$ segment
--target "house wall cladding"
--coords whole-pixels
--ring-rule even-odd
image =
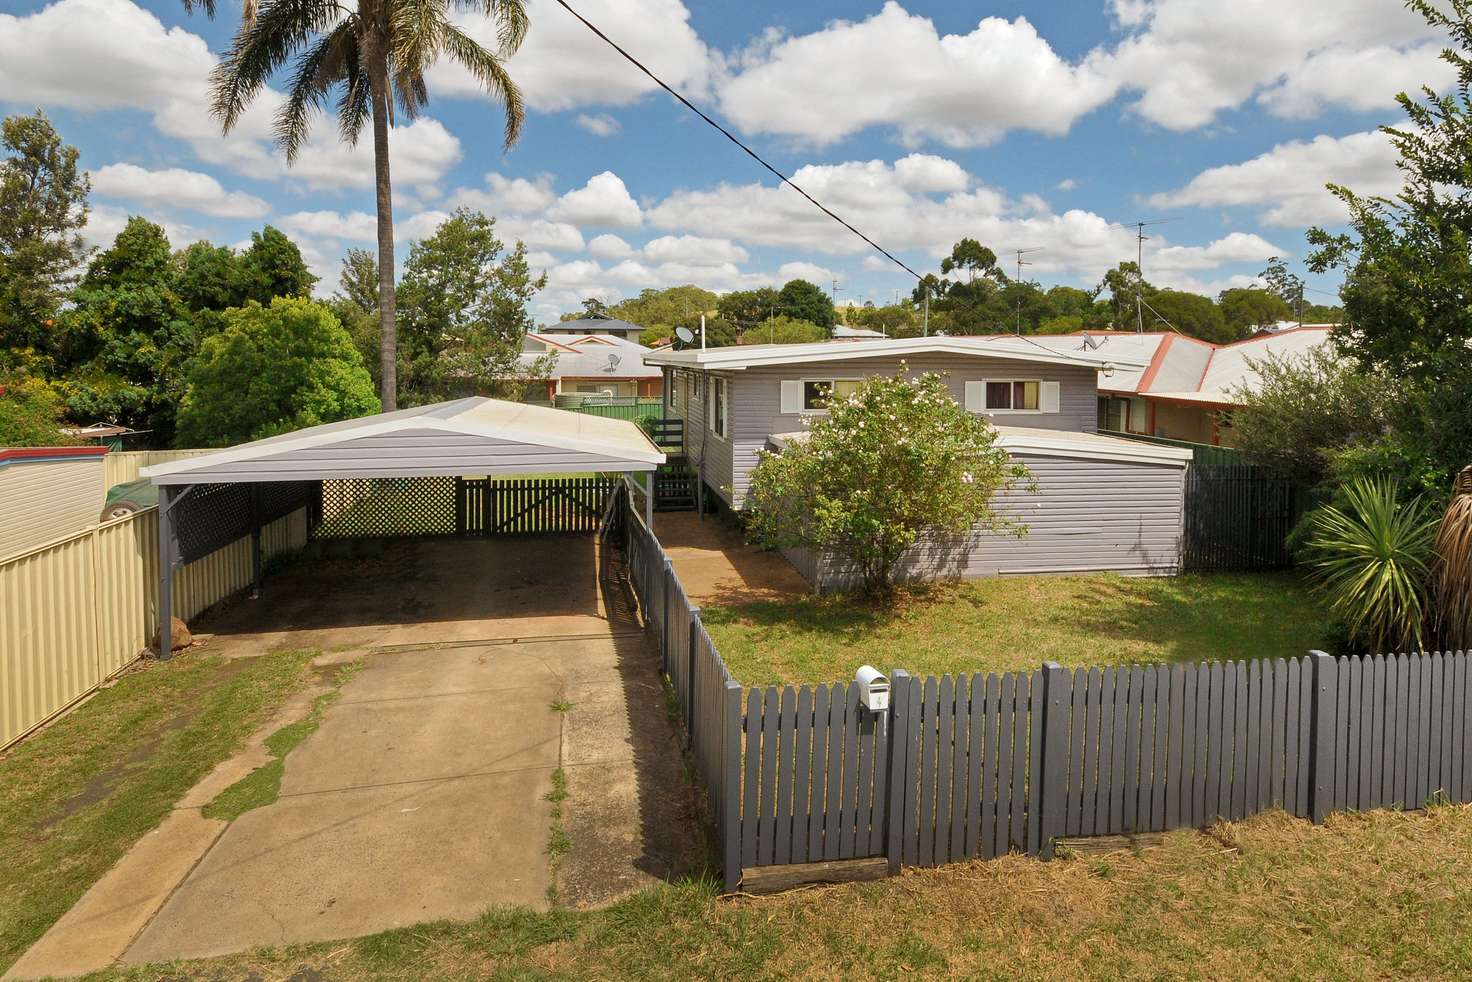
[[[746,688],[732,678],[654,536],[624,502],[621,508],[631,578],[646,623],[657,640],[697,769],[709,792],[728,891],[739,887],[745,868],[885,855],[892,870],[1016,852],[1049,857],[1059,838],[1200,827],[1277,808],[1320,823],[1330,811],[1472,800],[1472,655],[1466,652],[1333,657],[1318,651],[1293,659],[1065,668],[1049,663],[1034,671],[917,678],[901,670],[892,671],[890,710],[870,713],[856,683]]]
[[[41,462],[15,462],[0,468],[0,499],[5,502],[0,513],[0,558],[28,550],[96,524],[104,501],[104,457],[91,456]]]
[[[1029,527],[1024,537],[982,530],[960,540],[926,539],[902,559],[901,575],[908,578],[937,576],[967,578],[1029,573],[1113,571],[1126,575],[1165,575],[1180,568],[1186,470],[1180,466],[1018,454],[1013,458],[1027,465],[1039,485],[1036,494],[1016,488],[995,499],[998,513]],[[790,560],[820,592],[842,588],[854,582],[852,570],[833,556],[817,559],[796,549]]]

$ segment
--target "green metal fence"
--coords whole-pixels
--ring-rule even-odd
[[[1151,436],[1120,431],[1100,430],[1100,434],[1159,445],[1190,449],[1193,453],[1193,464],[1199,467],[1232,466],[1245,464],[1248,462],[1242,451],[1232,448]]]
[[[613,397],[609,399],[586,400],[576,405],[556,405],[552,402],[541,400],[527,400],[528,404],[564,409],[569,411],[633,421],[645,416],[661,417],[664,411],[663,400],[656,398]]]

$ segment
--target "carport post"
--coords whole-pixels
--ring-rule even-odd
[[[252,586],[250,598],[254,600],[260,597],[263,577],[262,550],[262,534],[259,484],[249,484],[252,532],[251,540]]]
[[[173,569],[171,508],[176,500],[172,487],[162,484],[159,488],[159,500],[157,512],[158,528],[158,558],[159,582],[158,604],[159,624],[159,659],[165,661],[171,659],[172,643],[172,575]]]

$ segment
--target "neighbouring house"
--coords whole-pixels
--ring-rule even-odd
[[[632,342],[638,342],[644,330],[641,326],[615,318],[607,317],[587,317],[574,320],[563,321],[539,327],[535,333],[560,338],[567,336],[596,335],[611,335]]]
[[[607,334],[552,335],[528,332],[523,342],[522,365],[529,368],[541,357],[551,355],[554,364],[542,381],[532,384],[545,386],[545,400],[556,401],[560,397],[594,396],[659,398],[663,391],[663,374],[659,369],[646,364],[644,359],[652,350],[622,336]]]
[[[1233,393],[1244,387],[1252,390],[1260,378],[1256,365],[1270,358],[1297,358],[1329,342],[1333,324],[1278,327],[1242,341],[1220,345],[1172,332],[1141,333],[1102,331],[1039,337],[1035,340],[1055,350],[1067,352],[1090,351],[1145,363],[1143,369],[1117,369],[1099,380],[1098,429],[1130,433],[1198,443],[1231,446],[1233,442],[1229,416],[1238,404]]]
[[[760,452],[782,450],[803,428],[804,418],[819,415],[829,394],[843,395],[868,377],[905,370],[944,372],[954,397],[970,410],[987,415],[999,430],[1001,445],[1030,468],[1037,481],[1038,493],[1008,492],[998,506],[1031,529],[1024,539],[979,532],[958,542],[930,542],[916,548],[905,564],[909,575],[980,576],[1110,570],[1132,575],[1166,575],[1179,570],[1186,468],[1191,452],[1097,433],[1100,373],[1143,370],[1147,361],[1122,353],[1059,350],[1009,336],[841,340],[804,344],[758,345],[649,353],[644,360],[666,372],[666,415],[685,420],[684,446],[689,463],[712,493],[732,508],[741,510]],[[793,550],[787,556],[819,590],[843,584],[845,573],[826,559]]]
[[[104,464],[107,447],[87,446],[0,449],[0,558],[24,552],[95,525],[105,497]]]
[[[851,327],[847,325],[840,324],[834,326],[832,330],[832,337],[840,339],[849,339],[866,338],[875,339],[888,337],[884,332],[870,329]]]

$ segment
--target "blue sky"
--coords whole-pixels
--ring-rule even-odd
[[[1208,293],[1249,282],[1273,253],[1303,259],[1305,226],[1343,221],[1326,180],[1375,194],[1395,191],[1394,155],[1374,127],[1399,120],[1393,94],[1422,82],[1449,85],[1438,38],[1395,0],[1284,0],[1227,4],[1205,0],[1119,0],[1079,3],[682,2],[678,0],[577,0],[573,5],[830,206],[921,271],[931,271],[956,238],[969,234],[998,251],[1041,247],[1028,274],[1045,283],[1095,284],[1105,269],[1135,254],[1131,230],[1117,226],[1140,218],[1173,217],[1146,242],[1146,277],[1155,283]],[[691,281],[720,291],[807,276],[851,299],[888,300],[914,281],[808,205],[606,49],[551,0],[529,0],[532,34],[508,64],[532,106],[520,143],[503,154],[500,110],[451,67],[431,74],[429,113],[392,136],[400,253],[458,204],[496,216],[506,238],[523,238],[550,282],[534,310],[544,320],[592,295],[611,301],[647,288]],[[0,17],[0,107],[9,112],[44,108],[81,153],[95,186],[91,239],[105,245],[131,212],[163,222],[177,245],[200,238],[236,245],[267,221],[297,237],[330,293],[344,249],[372,244],[371,166],[367,143],[349,152],[326,117],[300,163],[289,171],[268,142],[272,91],[227,140],[207,115],[207,75],[239,17],[233,0],[222,0],[219,20],[185,16],[177,0],[8,0]]]

